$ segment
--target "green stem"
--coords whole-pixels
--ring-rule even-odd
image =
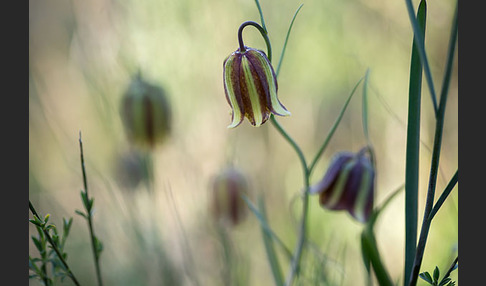
[[[56,246],[47,230],[43,227],[42,226],[42,230],[52,248],[56,253],[67,272],[68,275],[75,284],[79,286],[80,285],[78,281],[69,267],[66,261],[57,246]],[[36,211],[33,205],[29,199],[29,208],[34,216],[35,216],[39,219],[42,219],[41,218]]]
[[[94,232],[92,217],[92,206],[91,204],[89,210],[86,205],[85,205],[88,224],[91,242],[92,250],[94,256],[95,268],[97,277],[98,285],[101,286],[103,285],[101,277],[101,271],[99,261],[99,252],[97,249],[98,242],[97,244],[96,239]],[[83,149],[81,135],[81,131],[79,134],[80,154],[81,164],[83,179],[84,190],[86,195],[87,201],[90,201],[88,193],[87,179],[85,167]]]
[[[455,260],[453,262],[446,273],[445,274],[442,279],[443,280],[448,277],[449,277],[451,273],[455,268],[456,270],[456,265],[458,262],[458,256],[456,256]]]
[[[439,106],[437,111],[435,131],[434,142],[430,172],[428,189],[421,231],[417,247],[412,271],[409,284],[411,286],[416,285],[424,253],[430,226],[432,221],[428,219],[432,211],[434,200],[440,155],[444,121],[444,115],[445,115],[449,84],[452,71],[458,29],[457,20],[457,5],[456,7],[451,32],[449,46],[448,56],[442,88]]]
[[[456,172],[439,198],[433,208],[428,218],[431,221],[442,205],[445,201],[448,196],[449,195],[456,184],[458,180],[458,171],[456,171]]]
[[[294,149],[298,155],[301,162],[304,178],[304,191],[302,199],[303,201],[303,211],[301,221],[299,226],[299,230],[298,239],[293,257],[291,261],[290,271],[286,281],[286,285],[292,285],[294,279],[296,274],[298,273],[300,261],[302,256],[303,248],[306,237],[307,229],[306,230],[309,199],[308,200],[309,194],[308,195],[309,186],[309,170],[304,156],[302,151],[295,141],[290,136],[282,127],[274,117],[275,116],[271,115],[270,119],[273,124],[279,132],[289,143]]]
[[[245,44],[244,46],[242,35],[243,29],[247,26],[253,26],[257,28],[261,34],[264,39],[267,46],[267,56],[270,62],[272,58],[272,52],[270,40],[269,40],[267,32],[264,28],[257,23],[253,21],[247,21],[243,23],[242,23],[239,28],[238,33],[239,51],[242,53],[246,51]]]

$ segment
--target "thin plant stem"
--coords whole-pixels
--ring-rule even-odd
[[[304,4],[301,4],[295,12],[290,24],[285,40],[282,50],[276,70],[276,77],[279,74],[282,63],[285,53],[289,37],[293,24],[297,15]],[[264,28],[266,27],[264,26],[263,26]]]
[[[458,170],[456,170],[456,172],[437,201],[432,210],[428,218],[431,221],[442,205],[455,186],[458,180]]]
[[[456,256],[455,260],[453,262],[446,273],[445,274],[442,279],[442,280],[450,276],[451,272],[455,269],[458,262],[458,256]]]
[[[92,217],[92,209],[86,209],[86,218],[87,218],[90,236],[93,255],[94,257],[95,267],[98,284],[99,286],[103,285],[101,276],[101,272],[99,260],[99,252],[97,249],[97,245],[96,238],[94,232]],[[80,156],[81,162],[81,167],[83,176],[83,180],[84,190],[86,195],[87,201],[90,201],[89,197],[87,181],[84,158],[82,142],[81,133],[80,131],[79,133]],[[85,205],[86,208],[88,207]]]
[[[50,235],[46,229],[42,227],[42,230],[52,248],[56,253],[67,272],[68,275],[75,284],[79,286],[80,285],[78,281],[69,267],[66,261],[60,251],[56,245],[53,241]],[[34,216],[35,216],[39,219],[41,219],[30,200],[29,201],[29,208]]]
[[[421,231],[417,247],[413,266],[409,283],[410,286],[416,285],[424,253],[430,226],[432,221],[428,219],[432,211],[434,200],[437,177],[440,155],[444,121],[444,115],[445,115],[449,84],[452,71],[453,62],[456,44],[458,28],[457,21],[457,3],[453,21],[449,45],[448,58],[445,71],[439,106],[437,113],[432,158],[427,195]]]
[[[258,29],[261,34],[263,37],[267,46],[267,58],[268,58],[270,62],[272,58],[272,52],[271,45],[266,29],[265,29],[257,23],[253,21],[247,21],[243,23],[242,23],[239,28],[238,33],[239,51],[243,53],[246,49],[245,46],[243,42],[242,34],[243,30],[246,26],[253,26]]]
[[[292,258],[292,253],[283,242],[277,235],[270,227],[266,221],[266,217],[263,214],[261,210],[257,209],[257,206],[254,205],[246,195],[242,193],[241,197],[245,202],[249,208],[254,214],[257,218],[258,219],[263,231],[269,236],[277,242],[277,243],[285,254],[288,259],[291,260]]]
[[[262,24],[263,29],[266,31],[267,31],[265,23],[263,14],[260,4],[258,0],[255,0],[255,2],[257,6]]]
[[[304,178],[304,191],[302,196],[303,204],[303,211],[301,220],[299,228],[298,238],[293,257],[291,261],[290,271],[287,277],[285,285],[292,285],[295,276],[299,269],[298,269],[302,255],[304,243],[306,238],[307,228],[307,221],[309,201],[309,192],[308,194],[310,180],[309,175],[309,170],[305,158],[301,149],[288,133],[285,131],[272,114],[270,117],[272,123],[276,128],[279,133],[286,139],[296,152],[301,162]]]
[[[174,200],[173,193],[169,184],[168,187],[168,195],[170,202],[169,204],[172,206],[174,214],[180,229],[180,241],[184,244],[183,253],[187,262],[189,263],[189,268],[184,262],[184,268],[190,278],[191,277],[195,285],[198,286],[200,285],[198,278],[198,276],[195,272],[190,269],[191,268],[195,270],[195,265],[194,260],[188,239],[184,227],[183,227],[181,218]]]
[[[357,88],[361,82],[364,78],[361,78],[357,83],[346,101],[339,115],[331,129],[327,137],[321,146],[319,150],[315,156],[309,167],[309,177],[312,172],[320,157],[326,148],[329,143],[329,142],[337,128],[342,118],[347,107]]]

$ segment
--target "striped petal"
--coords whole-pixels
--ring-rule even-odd
[[[224,62],[224,86],[226,98],[232,109],[232,121],[228,128],[234,128],[238,126],[243,120],[244,109],[241,96],[240,83],[239,79],[240,75],[240,70],[239,68],[241,60],[241,57],[237,56],[236,53],[232,53]]]
[[[371,214],[373,208],[374,188],[374,182],[375,172],[369,158],[362,152],[355,154],[347,152],[341,152],[335,156],[322,180],[317,184],[310,188],[309,193],[314,194],[319,194],[319,201],[322,207],[332,210],[346,210],[357,220],[361,222],[366,222]]]
[[[246,47],[244,51],[237,50],[230,55],[223,63],[224,85],[225,93],[227,101],[232,109],[232,121],[228,128],[235,128],[242,122],[244,117],[248,119],[250,124],[257,127],[265,123],[269,118],[272,113],[283,117],[291,114],[279,101],[277,95],[277,82],[274,70],[265,54],[261,51]]]

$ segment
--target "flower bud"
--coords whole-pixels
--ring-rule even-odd
[[[226,58],[223,64],[224,74],[224,86],[226,98],[232,109],[232,121],[228,128],[233,128],[238,126],[246,115],[252,126],[259,126],[267,121],[271,113],[281,116],[287,116],[291,114],[280,102],[277,96],[278,85],[273,67],[263,51],[251,48],[245,46],[243,51],[239,49]]]
[[[363,223],[367,221],[371,214],[373,209],[374,197],[374,183],[375,171],[369,157],[365,155],[365,148],[358,153],[342,152],[335,155],[326,173],[321,181],[309,189],[310,194],[319,194],[319,201],[321,206],[333,210],[347,210],[354,218]]]
[[[143,80],[139,73],[132,81],[123,96],[121,110],[121,115],[122,119],[128,139],[134,144],[140,147],[151,149],[158,143],[162,143],[170,133],[171,113],[170,105],[162,88],[147,82]]]
[[[224,224],[228,224],[234,226],[241,222],[246,215],[247,207],[241,197],[241,193],[247,193],[249,185],[244,175],[238,170],[234,168],[229,168],[224,170],[213,178],[211,189],[212,191],[211,197],[212,201],[211,210],[213,215],[216,220]]]

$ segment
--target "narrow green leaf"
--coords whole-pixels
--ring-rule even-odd
[[[94,198],[90,198],[92,199],[89,199],[89,207],[88,211],[91,212],[94,202]]]
[[[264,231],[270,236],[274,239],[284,252],[284,253],[289,260],[289,262],[292,258],[292,253],[282,241],[273,231],[267,223],[265,218],[263,215],[245,194],[241,194],[242,199],[243,199],[249,208],[253,213],[256,217],[259,222],[262,229]]]
[[[384,265],[380,256],[379,252],[374,235],[373,231],[369,228],[365,228],[361,234],[362,238],[362,250],[364,259],[369,260],[374,271],[377,280],[380,286],[392,286],[394,285]]]
[[[30,222],[35,225],[40,227],[44,227],[43,226],[42,222],[37,219],[29,219],[29,223]]]
[[[87,196],[87,193],[85,191],[81,190],[80,193],[84,207],[89,211],[89,200]]]
[[[75,213],[87,219],[88,218],[86,214],[79,210],[75,210]]]
[[[63,239],[65,240],[68,236],[72,225],[73,219],[72,217],[67,220],[68,219],[63,218]]]
[[[437,114],[438,109],[436,95],[434,86],[428,61],[425,50],[425,24],[426,4],[426,0],[421,0],[419,7],[419,14],[421,9],[423,10],[424,14],[423,22],[424,26],[421,26],[421,19],[418,15],[416,19],[415,17],[411,0],[405,0],[413,31],[414,35],[414,44],[413,46],[417,48],[417,52],[424,70],[427,83],[428,83],[430,94],[431,96],[435,114]]]
[[[274,248],[273,241],[272,237],[266,233],[264,226],[262,229],[263,239],[267,256],[275,282],[275,285],[280,286],[284,286],[284,281],[283,277],[276,253]],[[262,197],[260,195],[258,202],[259,207],[262,218],[265,222],[267,220],[266,218],[265,205]]]
[[[367,247],[366,248],[365,234],[366,233],[362,232],[361,237],[361,250],[363,262],[365,266],[367,273],[366,277],[367,283],[366,285],[371,285],[371,274],[372,276],[371,267],[371,260],[369,256],[369,251]]]
[[[423,45],[423,36],[418,38],[414,37],[412,45],[412,50],[410,72],[407,135],[405,182],[405,227],[406,231],[405,246],[405,277],[404,282],[407,283],[410,275],[415,255],[417,240],[418,202],[419,163],[420,131],[422,71],[422,63],[419,50],[419,46],[416,42],[420,40]],[[426,2],[421,0],[417,13],[417,19],[420,30],[413,33],[425,34],[426,18]]]
[[[440,271],[438,267],[436,266],[433,273],[433,277],[434,283],[436,283],[437,285],[438,281],[440,275]]]
[[[447,277],[441,280],[443,281],[440,282],[438,286],[444,286],[448,284],[450,281],[451,283],[451,278]]]
[[[448,95],[449,81],[451,74],[457,38],[458,26],[458,4],[457,2],[449,41],[449,48],[445,74],[441,94],[439,105],[436,116],[434,140],[431,163],[430,167],[429,180],[424,212],[424,218],[418,244],[417,243],[415,259],[413,263],[413,268],[410,277],[410,284],[415,285],[424,255],[427,239],[429,233],[431,222],[428,218],[432,212],[434,201],[435,191],[437,180],[442,142],[443,129],[445,118],[444,120]]]
[[[40,252],[44,250],[44,248],[42,244],[36,237],[32,236],[32,240],[34,243],[34,244],[39,251]],[[30,256],[29,259],[30,260],[31,260]]]
[[[433,280],[431,276],[428,272],[422,272],[424,273],[420,273],[419,276],[421,278],[425,281],[429,283],[429,284],[433,284]]]
[[[379,216],[382,212],[395,197],[404,189],[404,185],[401,185],[389,195],[385,201],[378,207],[375,208],[370,216],[370,217],[367,223],[367,228],[372,230],[374,227],[374,225]]]
[[[325,140],[319,149],[308,169],[309,171],[309,177],[311,173],[320,157],[326,148],[329,142],[337,128],[341,120],[348,105],[356,90],[359,85],[364,78],[363,76],[357,83],[354,87],[347,99],[336,121],[329,132]]]
[[[368,128],[368,98],[367,93],[368,89],[369,73],[369,69],[367,69],[364,80],[362,98],[362,119],[363,129],[364,135],[369,146],[370,144],[371,146],[370,142]]]
[[[289,37],[294,21],[297,15],[304,4],[301,4],[298,8],[294,14],[290,24],[282,50],[279,60],[276,70],[276,76],[278,77],[282,63],[285,53]]]

